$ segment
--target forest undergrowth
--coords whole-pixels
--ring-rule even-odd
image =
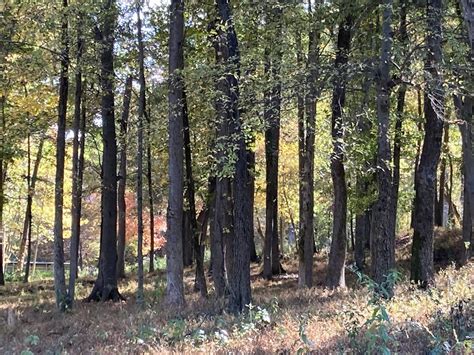
[[[387,281],[396,283],[394,299],[387,301],[380,296],[380,285],[375,285],[367,276],[347,269],[348,289],[331,291],[321,286],[325,276],[326,255],[317,255],[315,265],[316,280],[321,284],[310,290],[297,288],[297,263],[288,260],[283,262],[286,273],[267,282],[259,276],[261,265],[253,265],[252,270],[253,302],[241,316],[227,314],[222,303],[211,296],[204,301],[193,290],[193,269],[186,269],[185,276],[186,307],[179,311],[167,307],[163,303],[166,275],[160,270],[145,278],[145,307],[140,309],[135,303],[136,281],[130,276],[120,284],[120,290],[128,301],[119,303],[86,303],[79,301],[72,311],[62,315],[55,309],[53,280],[49,279],[35,281],[27,285],[15,281],[0,289],[0,354],[111,353],[216,352],[236,351],[248,353],[400,353],[473,353],[474,320],[474,265],[472,261],[462,268],[456,268],[454,252],[451,265],[438,265],[435,287],[426,292],[409,283],[404,254],[410,245],[403,246],[403,237],[399,237],[398,271]],[[434,249],[440,254],[444,248],[455,251],[460,237],[454,233],[438,233]],[[78,299],[85,299],[93,283],[93,276],[79,279]]]

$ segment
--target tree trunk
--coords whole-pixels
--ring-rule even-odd
[[[256,250],[255,242],[254,219],[254,212],[255,190],[255,152],[251,148],[247,148],[247,163],[249,174],[249,178],[248,185],[246,190],[248,201],[248,203],[251,208],[247,208],[247,215],[246,220],[248,224],[248,229],[250,233],[250,261],[253,263],[257,263],[259,260]]]
[[[311,288],[313,284],[314,224],[314,155],[315,134],[317,93],[316,83],[318,74],[318,52],[319,34],[315,27],[316,26],[314,17],[310,6],[309,11],[311,15],[311,28],[309,34],[308,56],[307,63],[308,77],[307,75],[308,92],[306,93],[304,106],[306,116],[303,124],[304,130],[304,148],[303,153],[300,152],[302,160],[300,167],[302,175],[301,199],[300,204],[300,227],[299,250],[299,278],[298,283],[299,287],[306,287]]]
[[[26,283],[28,282],[30,266],[31,258],[31,234],[32,230],[31,226],[32,220],[32,213],[31,209],[32,203],[32,196],[31,185],[32,187],[31,178],[31,134],[32,133],[28,132],[27,143],[27,205],[30,206],[25,217],[25,223],[27,230],[27,258],[26,262],[25,273],[23,282]]]
[[[442,39],[442,0],[427,0],[427,46],[425,64],[426,82],[426,88],[424,100],[425,116],[425,135],[415,186],[416,194],[415,198],[414,231],[412,248],[411,279],[425,287],[434,282],[433,249],[433,240],[434,208],[436,185],[436,175],[440,154],[443,129],[444,111],[444,98],[443,81],[441,73],[442,55],[441,47]]]
[[[116,266],[117,258],[117,151],[115,127],[114,104],[114,56],[113,52],[115,31],[117,16],[117,8],[114,0],[105,0],[102,5],[101,28],[97,31],[100,38],[100,56],[101,70],[100,81],[102,93],[101,104],[103,147],[103,159],[101,207],[101,229],[99,261],[99,272],[92,291],[86,300],[91,301],[104,301],[111,300],[115,302],[123,299],[118,290]]]
[[[125,198],[127,175],[127,135],[129,114],[130,110],[131,94],[133,81],[133,77],[129,76],[126,80],[123,101],[122,113],[120,123],[120,133],[119,137],[120,143],[120,163],[119,170],[118,193],[118,213],[117,252],[118,256],[117,261],[117,277],[121,279],[125,278],[125,259],[126,227],[126,205]]]
[[[234,234],[233,238],[225,238],[225,244],[226,252],[225,256],[229,293],[229,302],[228,307],[231,312],[242,312],[251,301],[250,270],[250,256],[249,241],[250,237],[249,224],[245,222],[247,208],[251,208],[249,201],[245,193],[249,179],[249,174],[247,166],[247,151],[239,109],[239,94],[240,58],[237,36],[234,27],[229,0],[217,0],[217,9],[224,32],[222,38],[222,60],[226,67],[225,84],[226,89],[224,93],[227,99],[224,107],[229,123],[229,128],[230,137],[235,137],[237,159],[231,188],[233,204],[233,220]]]
[[[37,177],[39,169],[40,162],[41,162],[44,143],[45,138],[41,136],[38,148],[35,163],[32,175],[28,172],[27,178],[29,179],[28,186],[27,204],[24,219],[22,235],[20,244],[20,248],[18,260],[17,271],[20,272],[23,270],[23,266],[28,237],[30,220],[31,215],[33,198],[35,193]],[[31,138],[29,136],[28,140]]]
[[[392,219],[393,217],[392,226],[393,230],[390,234],[396,235],[399,190],[400,180],[400,167],[401,147],[403,132],[403,125],[405,105],[405,100],[407,89],[406,84],[402,83],[397,94],[397,103],[394,142],[393,155],[393,212]],[[403,50],[402,54],[406,56],[408,42],[407,21],[407,8],[408,4],[406,0],[402,0],[400,6],[400,24],[399,31],[400,41]],[[405,81],[405,73],[402,71],[402,81]],[[409,68],[402,68],[405,72]]]
[[[471,200],[472,196],[470,186],[473,182],[474,174],[474,162],[472,148],[472,131],[470,121],[472,117],[472,100],[470,97],[466,97],[463,101],[457,94],[454,98],[454,106],[456,110],[456,115],[463,123],[459,125],[462,139],[463,176],[463,194],[464,198],[463,205],[462,230],[464,249],[462,260],[463,264],[467,263],[472,253],[472,234],[473,218],[472,214],[473,210],[471,206]]]
[[[439,179],[439,189],[438,198],[435,204],[435,225],[441,227],[445,226],[444,215],[445,197],[445,193],[447,168],[446,155],[448,154],[449,132],[449,126],[446,122],[444,125],[444,135],[441,152],[440,170]]]
[[[414,187],[416,184],[418,167],[421,153],[422,141],[421,137],[417,141],[417,148],[415,157],[414,168]],[[417,105],[418,117],[421,121],[423,113],[422,103],[421,96],[421,91],[417,89]],[[413,228],[414,224],[415,199],[414,197],[413,200],[411,212],[411,218],[410,227]],[[420,132],[422,128],[421,122],[420,121],[417,125],[418,131]]]
[[[84,140],[84,131],[80,131],[81,125],[82,83],[82,57],[84,46],[84,40],[82,32],[83,20],[83,14],[81,13],[76,24],[77,38],[76,68],[75,81],[75,95],[74,108],[73,131],[74,135],[73,142],[73,152],[72,159],[73,163],[72,170],[72,192],[71,215],[71,231],[69,281],[68,293],[71,308],[73,306],[75,295],[75,282],[77,277],[78,267],[78,251],[80,235],[81,204],[82,194],[82,187],[81,170],[79,152],[81,143],[80,140]],[[78,137],[80,132],[81,138]]]
[[[198,252],[197,229],[195,198],[195,187],[192,170],[192,157],[188,109],[187,105],[186,92],[184,92],[183,103],[183,128],[185,164],[185,195],[186,205],[184,213],[183,228],[183,260],[184,266],[191,266],[193,263],[193,254]]]
[[[266,61],[265,67],[267,76],[272,85],[265,93],[265,97],[264,120],[266,125],[265,136],[266,182],[266,221],[264,251],[264,263],[263,276],[267,279],[271,279],[272,275],[280,274],[283,270],[280,264],[279,257],[278,210],[278,172],[279,150],[281,103],[281,83],[280,72],[282,56],[282,52],[281,45],[278,45],[282,30],[282,10],[280,6],[267,9],[268,23],[268,31],[272,34],[268,40],[268,46],[265,51]]]
[[[146,115],[147,121],[147,178],[148,191],[149,209],[149,216],[150,222],[149,226],[150,230],[150,239],[149,262],[149,271],[150,273],[154,271],[154,253],[155,249],[154,242],[155,235],[154,216],[154,203],[153,190],[152,169],[151,146],[151,142],[152,138],[151,133],[151,127],[150,106],[148,109],[148,115]]]
[[[144,276],[143,263],[143,202],[143,153],[144,149],[143,138],[144,122],[146,106],[146,88],[144,62],[144,50],[142,34],[141,6],[138,2],[136,11],[137,15],[138,58],[139,70],[139,79],[140,89],[139,94],[138,117],[137,142],[137,153],[136,157],[137,171],[136,189],[137,211],[137,261],[138,265],[137,276],[137,281],[138,285],[136,302],[141,306],[144,302],[143,280]]]
[[[183,136],[183,112],[184,84],[181,72],[184,68],[183,44],[184,40],[184,0],[172,0],[170,8],[169,61],[169,165],[169,192],[167,218],[167,248],[166,252],[167,266],[167,279],[166,300],[169,305],[182,306],[184,302],[183,269],[183,245],[182,241],[183,233],[183,187],[184,183],[183,170],[183,151],[184,147]]]
[[[333,233],[329,257],[327,278],[326,283],[329,288],[345,287],[345,261],[346,257],[347,201],[347,192],[344,163],[344,148],[343,139],[344,133],[343,110],[345,104],[347,73],[347,68],[351,39],[351,33],[353,21],[352,16],[348,15],[343,22],[340,22],[337,43],[337,51],[335,61],[335,66],[336,78],[334,81],[334,85],[332,101],[332,130],[333,152],[331,158],[331,173],[334,191]]]
[[[384,0],[383,7],[382,41],[379,67],[378,71],[377,100],[378,135],[377,144],[377,175],[378,197],[373,210],[373,219],[377,223],[372,223],[370,247],[371,253],[371,269],[375,283],[380,284],[385,281],[390,271],[395,265],[395,256],[394,249],[395,247],[393,221],[393,197],[392,172],[390,164],[392,159],[389,138],[389,133],[390,119],[389,115],[390,105],[389,99],[390,95],[389,87],[390,75],[390,60],[392,48],[392,30],[391,26],[392,16],[392,8],[393,4],[392,0]],[[388,291],[390,297],[393,292],[389,286]]]
[[[65,148],[66,117],[67,113],[68,85],[69,52],[68,37],[68,18],[67,16],[68,0],[63,0],[63,9],[61,31],[62,54],[61,57],[61,68],[59,84],[58,122],[57,127],[56,154],[55,200],[54,237],[54,280],[56,304],[61,311],[64,311],[68,305],[67,299],[64,266],[63,226],[63,199]]]

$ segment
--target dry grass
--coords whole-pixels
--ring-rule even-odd
[[[368,303],[371,297],[368,290],[355,284],[353,275],[349,275],[349,290],[330,291],[320,287],[309,290],[297,289],[296,266],[295,262],[286,262],[284,266],[288,273],[270,282],[258,278],[259,267],[253,266],[253,302],[263,310],[252,309],[251,315],[235,317],[225,313],[221,302],[212,298],[203,300],[192,292],[193,271],[186,270],[187,306],[179,311],[163,307],[164,274],[159,272],[146,277],[146,308],[140,311],[134,303],[135,281],[128,280],[119,285],[128,302],[99,304],[78,302],[73,311],[62,315],[55,310],[52,280],[38,282],[28,285],[12,284],[0,289],[0,354],[19,353],[28,350],[34,353],[113,353],[222,352],[233,351],[259,353],[294,353],[300,350],[321,353],[356,353],[366,350],[373,330],[363,324],[370,318],[374,308]],[[396,286],[396,298],[383,304],[390,317],[387,346],[395,353],[422,353],[428,350],[458,343],[459,347],[450,351],[469,353],[468,349],[461,350],[461,338],[473,335],[473,287],[474,263],[457,270],[452,265],[438,272],[435,288],[423,292],[404,280]],[[325,257],[320,256],[315,264],[315,276],[318,281],[324,280]],[[91,286],[88,280],[82,280],[78,288],[78,297],[85,297]]]

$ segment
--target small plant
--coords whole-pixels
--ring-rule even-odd
[[[300,340],[303,344],[304,345],[297,350],[297,354],[305,354],[311,352],[314,346],[314,342],[308,338],[306,331],[308,321],[308,317],[309,316],[305,315],[299,318],[299,327],[298,332]]]
[[[400,280],[401,275],[397,270],[392,270],[386,277],[385,281],[379,284],[366,275],[352,267],[350,270],[356,274],[359,283],[367,287],[370,292],[371,296],[367,303],[367,305],[371,311],[371,315],[361,326],[368,330],[364,335],[363,343],[365,343],[366,353],[372,353],[391,354],[390,345],[394,343],[395,339],[388,333],[391,325],[391,320],[386,307],[386,302],[391,298],[393,289],[396,283]],[[357,339],[360,333],[359,329],[357,329],[356,313],[352,312],[349,316],[352,321],[347,329],[349,330],[349,337],[353,345],[357,346]]]

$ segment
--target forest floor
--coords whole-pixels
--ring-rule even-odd
[[[162,303],[166,277],[162,271],[147,275],[145,282],[146,305],[142,310],[135,305],[136,282],[132,278],[122,281],[119,288],[128,301],[119,303],[91,303],[77,302],[74,309],[62,315],[55,310],[53,284],[51,279],[35,281],[27,285],[20,283],[10,283],[0,289],[0,354],[65,353],[74,354],[159,353],[168,352],[191,353],[197,352],[306,353],[383,353],[388,350],[394,353],[472,353],[474,332],[474,261],[461,268],[455,268],[456,255],[461,247],[459,232],[438,231],[435,246],[435,260],[437,268],[436,287],[424,292],[408,282],[410,239],[408,234],[398,237],[398,264],[402,280],[395,286],[395,296],[390,302],[374,298],[369,286],[358,283],[356,275],[347,269],[348,288],[344,290],[330,291],[321,287],[325,277],[326,255],[316,255],[314,275],[318,285],[310,290],[297,289],[297,263],[289,259],[282,260],[286,273],[269,282],[259,278],[260,265],[252,265],[253,304],[245,315],[236,317],[223,312],[223,304],[211,297],[204,300],[192,291],[194,270],[185,270],[186,307],[179,311],[166,308]],[[86,297],[91,288],[92,276],[80,279],[77,293],[79,298]]]

